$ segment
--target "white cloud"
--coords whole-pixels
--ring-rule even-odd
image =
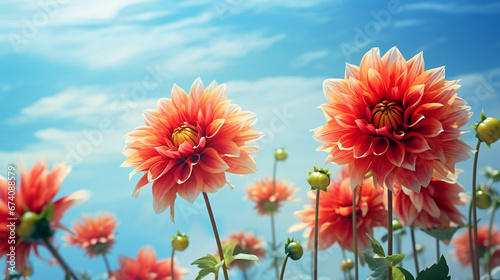
[[[425,22],[424,20],[416,19],[408,19],[406,20],[395,20],[393,23],[393,27],[396,28],[404,28],[416,26],[424,24]]]
[[[448,3],[447,4],[426,2],[422,3],[409,4],[403,7],[406,10],[428,10],[445,13],[478,13],[493,14],[500,13],[500,3],[476,4],[471,4],[467,5]]]
[[[303,54],[300,56],[295,60],[290,63],[292,67],[301,67],[308,64],[313,61],[326,57],[329,53],[329,51],[327,50],[321,50],[317,51],[309,52]]]

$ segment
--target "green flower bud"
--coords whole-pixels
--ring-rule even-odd
[[[418,243],[415,245],[415,249],[417,253],[419,253],[423,252],[424,248],[425,247],[421,244]]]
[[[287,153],[285,149],[283,148],[278,148],[280,149],[276,149],[274,152],[275,159],[278,161],[285,161],[283,160],[287,159]]]
[[[189,236],[185,234],[178,231],[178,233],[174,236],[171,238],[172,246],[175,250],[179,251],[183,251],[187,248],[189,244],[189,239],[188,241]]]
[[[292,260],[299,260],[303,255],[303,248],[299,241],[294,241],[294,238],[290,239],[289,237],[287,240],[287,241],[284,246],[285,248],[285,254],[288,254]]]
[[[308,170],[309,178],[306,179],[309,184],[310,185],[312,190],[322,190],[326,192],[328,187],[330,183],[330,177],[332,173],[328,173],[328,169],[324,169],[322,168],[318,169],[315,165],[314,168],[314,172],[312,172]]]
[[[50,220],[52,219],[54,211],[54,207],[52,203],[50,203],[43,208],[40,214],[34,213],[36,212],[27,211],[24,213],[20,220],[21,221],[19,225],[16,229],[16,231],[21,240],[37,240],[51,237],[54,231],[50,227]]]
[[[350,271],[353,267],[354,266],[353,261],[353,260],[349,258],[347,259],[342,260],[341,265],[341,270],[345,272]]]
[[[476,204],[477,208],[482,209],[487,209],[491,206],[492,202],[492,200],[491,196],[488,192],[481,189],[480,189],[476,191]]]
[[[393,230],[397,230],[402,228],[403,227],[401,223],[398,219],[394,219],[393,218],[392,223]]]
[[[500,137],[500,120],[496,119],[497,118],[488,117],[479,124],[477,128],[477,134],[480,140],[481,140],[488,144],[492,144],[497,141]]]

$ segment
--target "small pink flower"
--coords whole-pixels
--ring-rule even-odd
[[[259,215],[269,215],[278,212],[281,206],[283,201],[292,200],[297,200],[293,195],[298,189],[291,189],[291,184],[284,180],[280,180],[276,179],[274,188],[273,192],[273,180],[267,177],[257,180],[247,188],[248,199],[252,200],[257,203],[254,209],[257,209]]]

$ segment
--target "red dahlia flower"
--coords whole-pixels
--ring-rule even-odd
[[[294,198],[293,195],[298,189],[291,189],[291,184],[284,180],[276,180],[273,192],[273,180],[267,177],[262,179],[256,180],[253,184],[248,187],[247,192],[248,196],[247,198],[252,200],[257,203],[254,209],[257,209],[259,215],[269,215],[278,212],[281,205],[283,201],[291,200],[295,200],[295,196]]]
[[[350,185],[350,179],[347,169],[343,168],[338,180],[331,180],[326,192],[321,193],[319,200],[318,225],[319,251],[330,247],[337,241],[341,248],[354,251],[352,212],[352,202],[353,195]],[[355,188],[357,199],[356,212],[358,253],[362,253],[365,248],[370,248],[370,243],[366,233],[373,235],[373,228],[377,226],[386,227],[387,219],[387,212],[384,206],[383,188],[375,189],[371,179],[366,179],[362,182],[363,187],[358,186]],[[293,226],[289,230],[290,232],[298,230],[305,229],[304,237],[308,238],[308,249],[313,248],[315,225],[315,211],[316,191],[310,191],[307,196],[313,205],[304,205],[304,210],[293,213],[302,222]]]
[[[214,80],[205,90],[199,77],[192,85],[189,95],[175,84],[172,90],[171,99],[163,98],[158,101],[157,109],[147,110],[143,113],[146,126],[138,127],[125,136],[127,147],[124,152],[127,157],[122,167],[138,166],[130,173],[130,177],[138,172],[145,172],[136,185],[133,196],[137,197],[141,188],[148,183],[153,183],[152,187],[155,213],[161,213],[170,207],[172,221],[174,216],[174,204],[177,194],[191,203],[199,196],[200,192],[215,193],[227,183],[225,172],[237,174],[249,174],[257,171],[256,165],[251,155],[257,148],[246,145],[260,138],[263,134],[251,128],[257,120],[255,114],[245,111],[241,111],[240,107],[227,100],[224,84],[219,86]]]
[[[465,132],[459,129],[469,122],[471,114],[465,101],[456,96],[460,87],[456,81],[445,81],[445,72],[444,67],[424,71],[424,61],[421,52],[407,62],[395,46],[381,58],[378,47],[371,49],[363,58],[359,67],[347,63],[344,79],[329,79],[324,82],[324,92],[329,102],[321,106],[327,121],[325,125],[314,130],[314,138],[325,144],[318,149],[329,153],[325,163],[347,164],[351,178],[351,188],[361,185],[365,174],[372,170],[375,185],[384,185],[390,188],[396,182],[416,192],[430,184],[432,177],[451,183],[456,182],[455,171],[455,163],[463,161],[470,157],[468,152],[473,151],[468,145],[459,139]]]
[[[95,218],[90,215],[88,216],[82,216],[82,219],[75,224],[73,228],[75,235],[69,234],[64,237],[68,241],[67,246],[73,245],[77,245],[81,248],[86,250],[86,252],[91,258],[103,254],[107,254],[116,241],[114,241],[115,235],[114,231],[117,225],[115,217],[107,213],[102,214],[97,214]]]
[[[228,240],[225,241],[223,247],[225,247],[233,243],[237,242],[233,255],[240,254],[240,253],[247,254],[251,254],[257,256],[261,260],[266,257],[265,244],[262,238],[256,238],[253,232],[244,233],[243,231],[238,232],[240,233],[235,233],[230,236]],[[246,270],[255,263],[254,261],[244,260],[235,260],[229,264],[230,268],[237,266],[241,270]]]
[[[10,247],[11,223],[15,223],[15,254],[16,270],[24,275],[27,261],[31,250],[38,256],[38,246],[43,246],[42,238],[51,238],[55,229],[64,229],[60,222],[65,212],[71,207],[86,200],[89,195],[86,191],[78,191],[54,201],[55,196],[59,190],[62,182],[71,170],[69,166],[62,163],[55,165],[50,172],[47,164],[36,161],[31,170],[27,170],[24,164],[20,164],[18,171],[20,178],[14,191],[16,195],[12,196],[8,186],[14,186],[5,178],[0,176],[0,256],[11,254]],[[15,204],[15,210],[11,210],[13,203]],[[10,199],[14,197],[14,202]]]

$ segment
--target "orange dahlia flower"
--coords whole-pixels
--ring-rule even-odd
[[[461,194],[465,194],[464,189],[459,183],[449,183],[433,178],[427,187],[421,189],[420,193],[417,193],[395,184],[393,185],[395,198],[393,198],[393,207],[394,213],[399,219],[404,226],[417,226],[423,229],[445,229],[451,226],[463,224],[463,214],[455,207],[466,204]]]
[[[253,232],[244,233],[243,231],[238,232],[230,235],[229,239],[225,241],[223,247],[225,247],[231,244],[236,242],[237,244],[234,250],[234,255],[241,253],[246,254],[252,254],[256,256],[261,260],[266,257],[266,252],[264,248],[265,244],[262,238],[256,238]],[[247,260],[235,260],[229,264],[229,268],[237,266],[241,270],[245,270],[252,266],[256,262]]]
[[[457,234],[453,237],[452,244],[457,247],[453,250],[454,258],[460,262],[463,268],[464,267],[471,264],[471,256],[469,244],[469,237],[468,230],[466,230],[460,234]],[[478,230],[479,252],[486,252],[488,244],[488,226],[482,226],[477,229]],[[492,234],[492,243],[490,247],[492,248],[500,245],[500,231],[493,229]],[[500,250],[495,250],[491,257],[492,264],[491,265],[492,268],[500,266]],[[472,232],[472,237],[474,237],[474,232]],[[486,256],[488,254],[483,254]]]
[[[82,216],[82,219],[75,224],[73,228],[75,235],[69,234],[64,237],[68,242],[66,246],[77,245],[81,248],[86,250],[86,252],[91,258],[98,255],[107,254],[114,244],[115,233],[113,232],[117,225],[116,219],[113,215],[106,213],[102,214],[97,214],[95,218],[90,215],[88,216]]]
[[[372,171],[375,185],[385,185],[391,189],[394,181],[414,191],[419,192],[421,187],[429,186],[432,177],[451,183],[456,182],[455,171],[455,163],[466,160],[473,149],[459,139],[465,132],[459,129],[469,122],[471,114],[465,101],[456,96],[460,87],[456,81],[445,81],[445,72],[444,67],[424,71],[424,60],[421,52],[407,62],[397,48],[393,47],[381,59],[378,47],[371,49],[363,58],[359,67],[347,63],[344,79],[329,79],[324,81],[323,90],[329,102],[321,106],[327,121],[325,125],[314,130],[314,138],[324,144],[319,149],[330,153],[325,163],[348,164],[352,188],[362,184],[365,173]]]
[[[290,184],[285,180],[280,180],[276,179],[274,188],[273,192],[273,180],[267,177],[265,178],[256,180],[254,183],[247,188],[248,199],[255,201],[257,203],[254,209],[257,209],[259,215],[269,215],[278,212],[281,205],[283,201],[292,200],[297,200],[292,196],[298,189],[292,189]]]
[[[137,197],[140,189],[148,183],[153,183],[152,187],[155,213],[160,213],[170,207],[172,221],[174,216],[174,204],[177,194],[192,203],[202,191],[212,193],[216,192],[227,183],[225,172],[237,174],[247,174],[256,172],[256,165],[251,155],[258,148],[245,145],[260,138],[263,134],[251,128],[257,120],[255,114],[245,111],[241,111],[240,107],[227,100],[224,83],[220,86],[214,81],[205,90],[199,77],[192,85],[189,95],[175,84],[171,93],[171,99],[163,98],[158,101],[157,109],[147,110],[143,114],[146,125],[137,128],[125,136],[127,147],[124,152],[127,157],[122,166],[138,166],[130,173],[130,177],[138,172],[145,172],[136,185],[133,195]]]
[[[58,191],[63,180],[70,173],[71,168],[62,163],[55,165],[52,170],[48,172],[48,164],[36,161],[31,170],[27,170],[23,163],[19,165],[19,180],[15,189],[9,183],[6,178],[0,176],[0,256],[11,255],[12,235],[11,229],[15,229],[15,259],[17,271],[24,274],[27,261],[32,248],[37,256],[38,254],[37,246],[43,244],[41,238],[51,238],[55,229],[64,228],[60,223],[64,213],[71,207],[88,199],[88,193],[84,191],[79,191],[54,201],[53,200]],[[14,201],[10,200],[14,196]]]
[[[348,172],[345,167],[339,175],[337,180],[331,180],[326,192],[321,193],[319,201],[318,223],[319,229],[318,235],[319,241],[319,251],[330,247],[337,241],[341,248],[354,251],[353,229],[352,218],[352,201],[353,195],[350,185],[350,180]],[[370,243],[366,233],[373,235],[373,228],[377,226],[386,227],[387,219],[387,212],[384,206],[383,195],[385,191],[381,188],[375,189],[371,179],[365,179],[362,183],[363,187],[358,186],[355,188],[357,200],[356,212],[358,253],[362,253],[365,248],[370,248]],[[313,247],[315,227],[315,210],[316,192],[310,191],[307,196],[314,205],[305,205],[303,210],[294,212],[294,215],[302,222],[291,227],[289,232],[305,229],[304,237],[308,239],[308,247],[309,251]]]
[[[157,256],[155,250],[150,246],[144,246],[137,252],[137,260],[127,256],[120,256],[119,259],[120,268],[113,272],[113,279],[118,280],[165,280],[172,279],[172,273],[176,280],[182,280],[185,273],[187,273],[187,270],[177,267],[176,262],[174,262],[174,272],[171,271],[171,258],[167,259],[157,260]]]

